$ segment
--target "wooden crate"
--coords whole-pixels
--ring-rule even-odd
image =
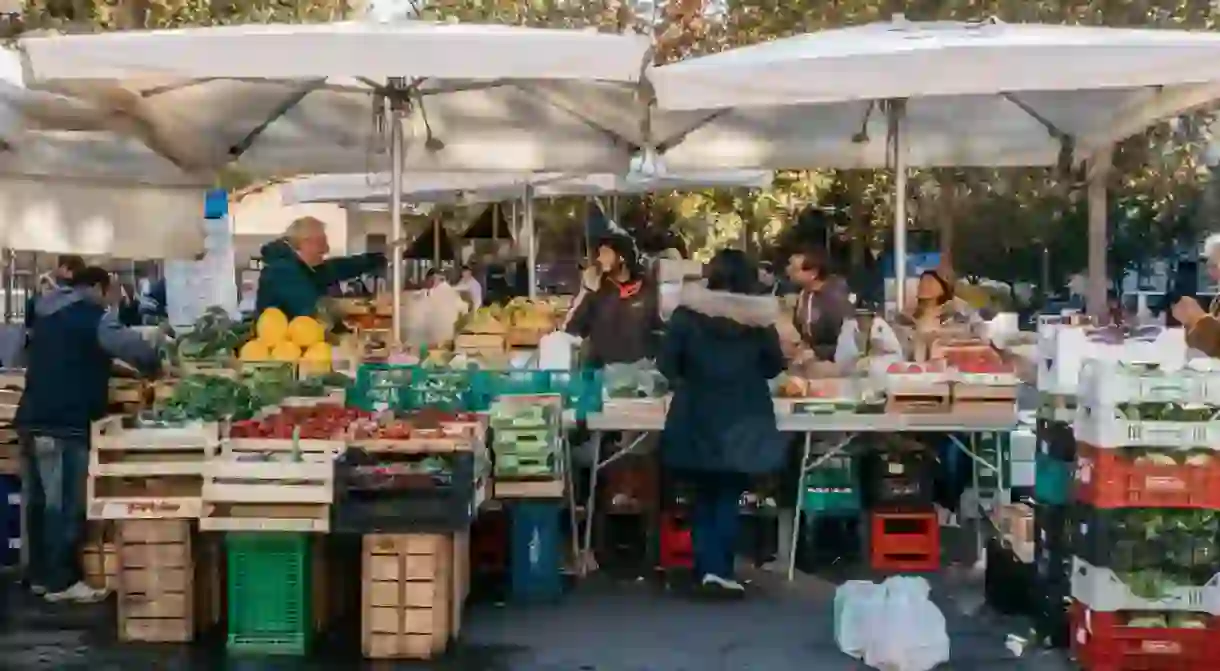
[[[22,471],[22,461],[20,444],[15,431],[8,429],[0,429],[0,474],[20,475]]]
[[[119,378],[114,378],[110,380],[108,400],[110,404],[123,404],[142,405],[146,399],[146,388],[143,381]]]
[[[219,442],[219,427],[217,423],[197,422],[178,428],[124,428],[120,416],[111,416],[93,423],[87,489],[87,511],[89,519],[137,519],[198,518],[202,508],[201,500],[204,464],[209,453]]]
[[[86,538],[81,551],[81,564],[85,582],[92,587],[113,590],[117,589],[118,555],[114,541],[114,527],[111,521],[88,521],[86,525]]]
[[[15,416],[23,394],[23,388],[4,387],[0,389],[0,421],[11,422]]]
[[[924,386],[912,387],[908,390],[890,388],[887,392],[886,412],[902,414],[937,413],[949,412],[951,408],[951,394],[949,384],[931,384]]]
[[[456,336],[454,342],[454,348],[456,352],[471,353],[492,353],[503,352],[508,348],[504,334],[484,334],[464,333]]]
[[[974,385],[958,384],[953,387],[952,404],[952,413],[976,416],[1011,416],[1015,414],[1017,399],[1017,386]]]
[[[460,632],[462,606],[468,586],[468,541],[466,535],[412,534],[376,534],[363,537],[362,560],[362,649],[365,657],[372,659],[410,658],[427,660],[445,651],[450,639]]]
[[[126,520],[118,523],[116,543],[119,558],[118,601],[119,639],[125,641],[158,642],[186,642],[193,639],[196,629],[194,579],[195,564],[193,555],[190,522],[186,520]]]
[[[202,499],[201,529],[208,531],[274,531],[329,532],[330,507],[334,494],[334,459],[346,449],[343,441],[321,440],[300,440],[296,445],[290,440],[262,439],[231,439],[223,442],[207,461],[204,468]],[[298,449],[300,461],[293,460]]]

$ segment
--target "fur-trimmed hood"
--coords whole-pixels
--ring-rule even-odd
[[[681,290],[679,306],[708,317],[725,319],[746,327],[772,327],[777,322],[780,312],[780,306],[777,298],[771,295],[752,295],[710,290],[700,284],[685,284]]]

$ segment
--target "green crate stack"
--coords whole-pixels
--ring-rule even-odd
[[[802,514],[808,519],[818,516],[854,516],[861,510],[862,500],[854,461],[851,456],[841,455],[829,458],[817,467],[806,472],[803,479],[800,505]]]
[[[276,532],[231,532],[226,535],[228,578],[228,650],[237,653],[305,655],[311,643],[313,632],[312,599],[312,536],[302,533]]]
[[[601,372],[590,369],[579,369],[575,371],[548,371],[522,369],[518,370],[493,370],[479,371],[472,376],[472,391],[469,410],[486,411],[499,397],[517,395],[545,395],[556,394],[562,397],[564,409],[575,411],[577,417],[582,418],[589,413],[600,411],[602,404]]]
[[[347,401],[349,405],[368,411],[405,409],[408,402],[407,392],[410,388],[415,366],[406,365],[365,363],[359,367],[354,385],[348,392]]]
[[[561,418],[558,404],[541,402],[535,403],[515,402],[507,398],[493,402],[489,410],[495,477],[505,479],[551,479],[559,477],[562,464],[561,445]]]

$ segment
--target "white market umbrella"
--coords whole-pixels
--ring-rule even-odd
[[[253,25],[28,38],[20,40],[35,78],[43,85],[95,105],[101,124],[130,119],[144,141],[177,163],[195,169],[214,169],[231,164],[259,176],[336,172],[361,173],[390,164],[391,170],[514,170],[625,170],[633,150],[643,142],[642,131],[620,121],[631,110],[612,110],[579,103],[600,87],[633,89],[640,78],[650,46],[645,37],[488,25],[396,21],[292,25]],[[392,188],[391,211],[401,214],[401,193]],[[393,263],[393,283],[401,285],[401,263]],[[398,333],[402,315],[396,299],[394,332]],[[401,238],[401,226],[394,226],[393,240]]]
[[[18,102],[26,92],[19,54],[10,49],[0,51],[0,247],[17,250],[140,258],[193,258],[205,249],[202,222],[204,190],[211,184],[208,178],[187,173],[131,137],[102,132],[52,131],[33,129]]]
[[[906,167],[1053,165],[1108,156],[1111,145],[1157,122],[1220,99],[1220,34],[1164,30],[1142,30],[1004,23],[910,22],[898,16],[892,21],[797,36],[655,68],[649,73],[663,124],[682,129],[683,135],[664,148],[667,169],[677,170],[694,165],[710,168],[894,167],[899,194],[905,194]],[[896,198],[895,268],[901,302],[905,271],[905,199]],[[1104,281],[1104,240],[1100,241],[1103,256],[1090,252],[1090,276]]]

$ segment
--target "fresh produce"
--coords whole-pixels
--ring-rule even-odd
[[[504,335],[508,329],[500,318],[501,309],[494,305],[480,308],[471,314],[462,329],[462,333],[479,334]]]
[[[310,316],[297,316],[288,325],[288,339],[299,348],[304,350],[323,342],[325,337],[325,330],[320,322]]]
[[[644,398],[660,398],[668,392],[668,382],[650,362],[643,361],[630,364],[610,364],[603,369],[603,384],[607,398],[615,399]]]
[[[1108,564],[1136,595],[1149,599],[1163,598],[1172,588],[1201,585],[1215,575],[1220,564],[1220,515],[1216,511],[1179,509],[1120,509],[1106,512],[1109,539]],[[1088,524],[1082,523],[1082,528],[1087,534]]]
[[[194,420],[217,421],[227,419],[242,419],[251,417],[263,406],[250,387],[239,381],[211,375],[191,375],[178,382],[171,397],[165,404],[149,417],[150,421],[162,421],[172,423]]]
[[[946,366],[944,361],[937,360],[920,363],[898,362],[892,363],[887,367],[886,372],[892,374],[912,374],[935,373],[945,372]]]
[[[512,328],[527,330],[537,330],[546,331],[554,328],[555,317],[552,305],[541,301],[532,301],[528,299],[519,297],[511,300],[504,308],[504,313]]]
[[[1123,418],[1132,421],[1157,421],[1194,422],[1213,421],[1220,412],[1220,408],[1201,404],[1189,404],[1166,402],[1149,402],[1145,403],[1125,403],[1117,405],[1117,409]]]
[[[271,352],[271,360],[291,363],[295,363],[299,361],[301,357],[301,349],[297,345],[290,341],[284,341],[275,345]]]
[[[348,437],[355,422],[362,417],[370,417],[369,413],[355,409],[329,404],[298,408],[284,408],[263,417],[236,422],[231,426],[230,435],[236,438],[250,438],[289,439],[297,438],[311,440],[340,440]]]
[[[285,314],[277,308],[268,308],[259,315],[255,327],[256,338],[271,347],[275,345],[288,340],[288,333],[289,323]]]
[[[239,351],[239,359],[243,361],[266,361],[271,359],[271,352],[266,343],[260,340],[251,340],[244,344]]]
[[[249,336],[251,325],[234,321],[223,308],[213,307],[207,309],[204,313],[191,327],[180,334],[171,347],[170,355],[174,361],[188,360],[193,361],[227,360]]]

